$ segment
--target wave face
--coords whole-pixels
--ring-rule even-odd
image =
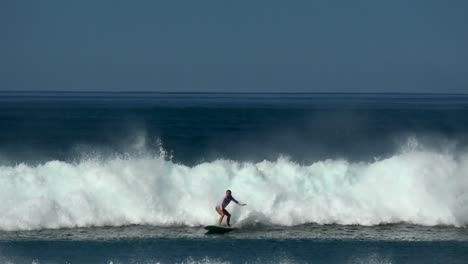
[[[73,163],[58,161],[51,161],[38,165],[0,166],[0,229],[8,231],[98,226],[147,225],[167,226],[178,225],[196,226],[214,224],[218,216],[214,209],[215,205],[223,196],[226,189],[231,189],[235,198],[249,205],[242,207],[231,204],[228,208],[233,214],[233,221],[242,225],[251,225],[257,223],[288,226],[308,223],[353,225],[374,225],[403,222],[422,225],[442,225],[465,226],[468,222],[468,155],[414,149],[398,153],[388,158],[371,162],[350,162],[346,160],[325,160],[302,165],[285,158],[255,163],[217,160],[192,166],[178,164],[161,156],[115,158],[104,160],[88,159]]]

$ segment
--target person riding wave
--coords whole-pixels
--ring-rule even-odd
[[[226,214],[227,218],[227,226],[230,226],[230,220],[231,214],[225,209],[230,202],[233,201],[238,204],[242,206],[244,206],[247,204],[242,204],[237,201],[231,194],[232,194],[230,190],[227,190],[226,192],[226,196],[222,199],[218,205],[216,205],[216,210],[220,215],[219,222],[218,220],[218,225],[221,225],[223,219]]]

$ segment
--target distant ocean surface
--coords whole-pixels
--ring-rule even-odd
[[[326,94],[143,93],[47,92],[0,92],[0,263],[350,263],[468,263],[468,94]],[[202,226],[216,224],[218,216],[213,207],[224,195],[225,189],[231,189],[235,198],[248,204],[245,208],[232,204],[227,207],[233,215],[232,222],[239,229],[224,235],[205,235]]]

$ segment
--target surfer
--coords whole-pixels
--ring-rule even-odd
[[[230,220],[231,214],[225,209],[230,202],[233,201],[238,204],[242,206],[244,206],[247,204],[242,204],[237,201],[231,194],[231,190],[227,190],[226,193],[226,195],[220,202],[216,207],[216,211],[220,214],[220,218],[218,222],[218,223],[220,226],[225,215],[227,216],[227,226],[230,226]]]

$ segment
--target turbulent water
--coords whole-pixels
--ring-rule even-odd
[[[0,261],[16,263],[307,263],[466,263],[468,249],[468,118],[468,95],[371,94],[177,94],[143,93],[25,93],[2,92],[0,98]],[[237,231],[221,237],[204,236],[201,226],[215,223],[217,216],[214,208],[226,189],[231,189],[237,199],[248,204],[244,207],[229,205]]]
[[[225,189],[231,188],[240,200],[248,202],[249,206],[239,210],[235,207],[235,221],[240,225],[250,225],[256,223],[290,226],[309,223],[373,225],[404,222],[423,225],[442,225],[463,226],[468,223],[468,156],[455,157],[449,154],[412,150],[379,161],[354,163],[343,160],[328,160],[302,165],[284,158],[256,163],[219,160],[199,164],[191,167],[158,158],[115,158],[103,161],[89,160],[72,163],[60,161],[50,161],[40,165],[30,166],[24,164],[0,167],[1,197],[0,229],[9,231],[96,226],[117,226],[139,224],[164,226],[179,225],[195,226],[213,224],[213,208]]]

